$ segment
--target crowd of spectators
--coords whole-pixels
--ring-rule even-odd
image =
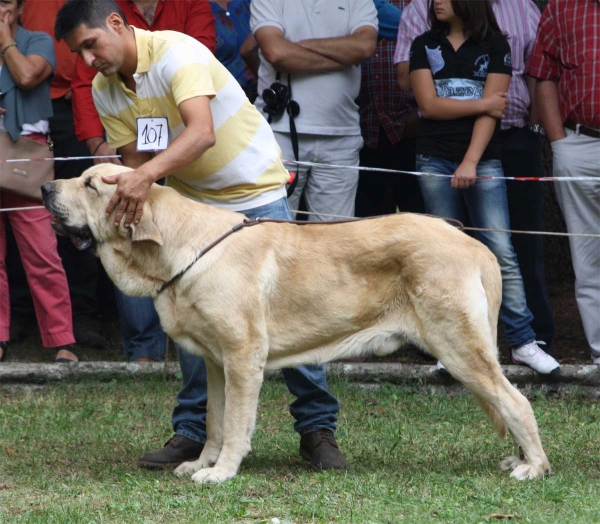
[[[600,238],[600,186],[600,104],[598,96],[600,0],[550,0],[542,13],[532,0],[338,0],[115,0],[130,25],[146,31],[176,31],[191,36],[207,48],[230,73],[269,124],[284,157],[319,165],[288,166],[295,176],[288,199],[290,209],[305,211],[306,221],[328,221],[329,215],[365,217],[398,212],[426,212],[487,229],[544,230],[542,184],[533,182],[506,182],[502,177],[541,177],[541,140],[551,140],[555,176],[567,180],[553,184],[569,233],[593,235],[569,237],[576,282],[575,293],[593,363],[600,365]],[[55,18],[66,0],[1,0],[0,5],[0,137],[3,150],[18,150],[34,141],[51,157],[50,142],[57,157],[90,156],[89,160],[54,163],[55,178],[74,178],[93,163],[122,161],[111,157],[122,152],[111,138],[91,86],[98,71],[54,37]],[[8,355],[11,297],[20,297],[28,283],[44,347],[55,348],[57,361],[77,361],[73,342],[101,349],[107,343],[99,318],[97,289],[102,270],[96,258],[51,233],[49,213],[41,210],[0,211],[0,362]],[[558,362],[550,356],[555,330],[546,283],[542,237],[481,232],[476,236],[496,254],[504,275],[501,317],[513,360],[546,374],[558,370]],[[115,290],[125,357],[138,362],[163,360],[166,342],[151,299],[133,299]],[[4,189],[0,192],[0,208],[39,206],[35,198]],[[8,281],[5,259],[20,258],[28,281]],[[356,170],[361,167],[448,174],[448,179]],[[485,5],[492,23],[484,29],[473,27],[473,3]],[[6,249],[5,223],[9,222],[20,253]],[[448,5],[461,22],[443,22]],[[236,210],[244,212],[255,206],[239,204]],[[188,195],[204,202],[202,191]],[[586,181],[567,179],[591,177]]]

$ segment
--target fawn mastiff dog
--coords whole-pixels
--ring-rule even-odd
[[[42,187],[45,205],[53,216],[53,226],[58,234],[69,235],[80,249],[95,249],[112,281],[127,295],[153,298],[165,332],[187,351],[205,357],[208,374],[207,442],[198,460],[180,465],[175,473],[191,475],[194,482],[222,482],[235,476],[243,458],[249,453],[264,371],[368,354],[385,355],[393,352],[406,340],[417,344],[442,362],[449,372],[473,393],[502,439],[508,428],[521,452],[502,461],[499,465],[517,479],[542,478],[550,466],[540,442],[536,420],[529,402],[504,377],[497,358],[497,322],[502,290],[500,270],[493,254],[482,244],[440,219],[408,213],[331,225],[301,225],[267,222],[235,231],[199,258],[202,250],[243,221],[244,215],[193,202],[167,187],[153,186],[140,223],[130,228],[116,227],[105,215],[105,209],[117,186],[102,183],[101,174],[113,174],[128,169],[107,163],[90,168],[76,179],[49,182]]]

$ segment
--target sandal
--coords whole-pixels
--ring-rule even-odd
[[[0,349],[2,350],[2,354],[0,357],[0,362],[4,362],[8,352],[8,342],[4,341],[6,342],[0,342]]]
[[[75,359],[66,358],[62,357],[58,358],[55,358],[55,363],[70,363],[79,362],[79,358],[78,357],[73,350],[73,347],[70,345],[64,345],[66,346],[61,346],[56,348],[57,352],[57,356],[60,351],[67,351],[71,353],[72,353],[75,358]]]

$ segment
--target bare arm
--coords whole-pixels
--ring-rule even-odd
[[[405,93],[411,93],[412,89],[410,79],[409,62],[399,62],[397,65],[397,71],[398,83],[401,90]]]
[[[147,198],[152,183],[173,173],[187,166],[196,160],[215,143],[215,137],[209,96],[199,96],[182,102],[178,107],[184,124],[186,128],[165,150],[150,160],[143,162],[146,158],[132,152],[132,143],[124,148],[125,157],[123,162],[129,162],[136,167],[135,171],[122,174],[103,177],[104,182],[119,185],[106,210],[108,217],[116,207],[114,223],[118,225],[125,214],[125,228],[133,222],[138,224],[143,212],[143,205]]]
[[[303,40],[298,43],[302,47],[347,66],[357,65],[370,58],[374,54],[377,43],[377,30],[370,26],[362,26],[351,35],[340,37]]]
[[[277,71],[288,73],[315,73],[336,71],[340,71],[346,68],[346,65],[325,57],[319,54],[309,50],[284,38],[284,33],[278,28],[271,26],[266,26],[256,30],[255,37],[265,59],[272,64]]]
[[[20,89],[27,90],[32,89],[40,84],[48,78],[52,72],[52,68],[49,62],[41,56],[35,55],[24,56],[17,47],[13,47],[8,48],[4,56],[5,64],[8,68],[15,83]]]
[[[492,91],[488,89],[490,74],[484,90],[484,97],[480,99],[467,101],[438,97],[431,71],[427,69],[419,69],[410,73],[410,81],[421,113],[424,118],[436,120],[452,120],[460,118],[485,114],[501,119],[508,104],[507,91],[508,87],[503,91]]]
[[[539,109],[537,101],[536,90],[536,79],[528,76],[524,76],[526,81],[530,97],[529,120],[529,125],[535,125],[540,123],[539,113]]]
[[[539,80],[537,84],[536,92],[538,103],[540,120],[551,143],[566,137],[561,116],[559,101],[558,90],[556,82],[548,80]]]
[[[489,115],[482,115],[477,118],[473,129],[471,141],[464,158],[461,164],[457,169],[451,182],[452,187],[457,188],[467,188],[474,184],[476,180],[476,172],[477,166],[491,139],[494,133],[497,120]],[[508,91],[511,77],[505,74],[491,73],[487,76],[484,92],[484,96],[500,91]]]
[[[152,159],[152,154],[148,152],[143,152],[137,151],[137,142],[133,142],[122,147],[118,151],[122,158],[122,164],[133,169],[137,169],[147,162]]]
[[[258,78],[258,70],[260,62],[258,51],[258,44],[252,33],[250,33],[242,45],[240,49],[240,54],[242,58],[246,63],[254,75]]]

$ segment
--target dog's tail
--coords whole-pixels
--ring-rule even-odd
[[[502,441],[505,438],[507,433],[507,427],[505,423],[496,410],[492,405],[482,398],[476,394],[473,394],[476,400],[479,404],[488,417],[493,427]]]

